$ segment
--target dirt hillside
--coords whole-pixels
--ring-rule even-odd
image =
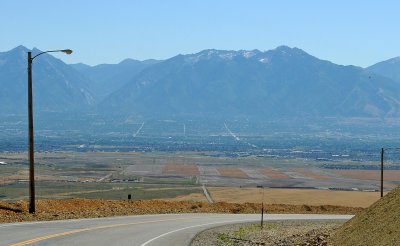
[[[79,199],[67,199],[65,200],[39,200],[36,204],[36,214],[32,215],[28,213],[28,205],[27,201],[23,201],[12,203],[0,202],[0,223],[23,221],[48,220],[70,219],[77,218],[88,218],[125,215],[146,214],[173,213],[260,213],[261,209],[261,204],[257,203],[245,203],[241,204],[221,202],[213,203],[199,202],[177,201],[147,200],[126,201],[118,200],[101,200]],[[326,205],[317,206],[274,204],[268,204],[264,205],[265,213],[319,213],[342,214],[351,214],[361,211],[363,208],[357,208]]]
[[[381,199],[344,224],[335,234],[332,239],[333,245],[339,245],[344,246],[349,245],[353,246],[358,245],[400,245],[400,187],[397,187]]]

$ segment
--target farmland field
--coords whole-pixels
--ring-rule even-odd
[[[274,189],[247,188],[229,187],[209,187],[208,190],[215,201],[222,202],[247,203],[245,202],[259,203],[263,202],[269,204],[313,205],[333,205],[353,207],[367,207],[369,206],[380,198],[380,194],[377,192],[343,191],[322,190],[310,189],[282,189],[278,188]]]
[[[289,122],[281,121],[261,122],[249,119],[220,119],[212,121],[173,119],[154,120],[134,119],[101,119],[96,116],[84,117],[67,123],[47,121],[44,117],[39,117],[36,134],[35,176],[37,183],[37,197],[45,199],[54,196],[60,199],[74,197],[116,199],[125,199],[129,193],[133,193],[133,199],[204,199],[201,187],[230,187],[234,189],[264,187],[270,188],[307,191],[312,190],[327,192],[337,190],[370,192],[380,190],[380,146],[396,146],[398,142],[396,135],[374,127],[362,130],[350,125],[341,125],[336,122],[322,129],[313,123],[299,129]],[[26,125],[13,123],[14,118],[4,122],[0,137],[0,199],[7,200],[27,199],[28,173],[26,146]],[[388,151],[385,155],[384,190],[388,191],[400,184],[400,151]],[[251,200],[251,194],[242,196]],[[329,197],[317,192],[324,199]],[[363,204],[369,202],[360,198]]]
[[[181,152],[177,153],[159,152],[140,153],[136,152],[42,152],[36,154],[36,165],[37,197],[41,199],[89,198],[112,199],[126,199],[129,193],[135,199],[168,199],[204,201],[201,185],[206,185],[215,201],[259,202],[259,191],[256,187],[270,187],[275,189],[266,190],[266,202],[297,204],[307,203],[316,205],[325,204],[363,207],[378,199],[376,192],[364,192],[379,190],[380,170],[329,169],[319,166],[320,161],[303,159],[286,159],[280,160],[275,158],[250,156],[237,158],[233,157],[219,156],[217,152]],[[10,201],[28,199],[28,166],[22,161],[27,153],[2,153],[1,158],[8,164],[0,166],[0,194],[2,200]],[[385,170],[385,191],[398,185],[399,170]]]

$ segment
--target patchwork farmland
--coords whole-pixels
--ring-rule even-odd
[[[332,169],[323,167],[319,161],[302,158],[280,159],[273,157],[259,157],[255,156],[239,157],[232,157],[222,156],[217,152],[188,152],[125,152],[121,153],[111,152],[41,152],[37,154],[36,178],[38,185],[38,199],[47,197],[70,198],[74,197],[89,198],[126,199],[128,194],[133,194],[133,199],[151,199],[155,198],[204,201],[204,196],[201,188],[204,184],[209,190],[214,199],[222,201],[228,201],[232,198],[221,196],[225,189],[233,189],[229,194],[239,194],[234,189],[242,189],[244,202],[258,192],[257,187],[273,188],[277,190],[284,188],[298,192],[302,190],[331,191],[378,191],[380,187],[380,170],[344,169]],[[8,164],[1,166],[0,181],[0,194],[3,200],[10,201],[27,198],[28,166],[20,160],[25,157],[25,153],[3,153],[2,160]],[[386,192],[399,184],[400,170],[385,170],[385,176],[384,186]],[[346,166],[346,161],[334,163]],[[371,166],[377,163],[369,162]],[[286,201],[280,198],[276,201]],[[374,192],[373,196],[379,196]]]

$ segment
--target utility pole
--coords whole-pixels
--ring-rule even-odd
[[[32,56],[31,52],[28,52],[28,120],[29,128],[28,126],[29,148],[29,213],[34,214],[35,212],[35,190],[34,169],[34,141],[33,122],[33,118],[32,85]]]
[[[384,164],[384,148],[381,148],[381,197],[383,197],[383,180]]]
[[[264,215],[264,205],[262,201],[262,205],[261,218],[261,229],[263,229],[263,221],[264,217],[263,219]]]
[[[262,185],[261,189],[262,187],[262,201],[261,216],[261,230],[263,229],[264,215],[264,188]]]

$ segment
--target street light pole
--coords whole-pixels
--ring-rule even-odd
[[[63,52],[67,54],[71,54],[73,50],[67,49],[63,50],[55,50],[42,52],[32,57],[32,53],[28,51],[28,126],[29,148],[29,213],[34,214],[35,212],[35,189],[34,166],[34,141],[33,120],[33,105],[32,82],[32,64],[33,60],[40,55],[47,53],[54,52]]]
[[[29,195],[30,199],[29,204],[29,213],[35,213],[35,194],[34,171],[34,144],[33,121],[33,113],[32,90],[32,57],[31,52],[28,52],[28,121],[29,127],[28,125],[29,145]]]

